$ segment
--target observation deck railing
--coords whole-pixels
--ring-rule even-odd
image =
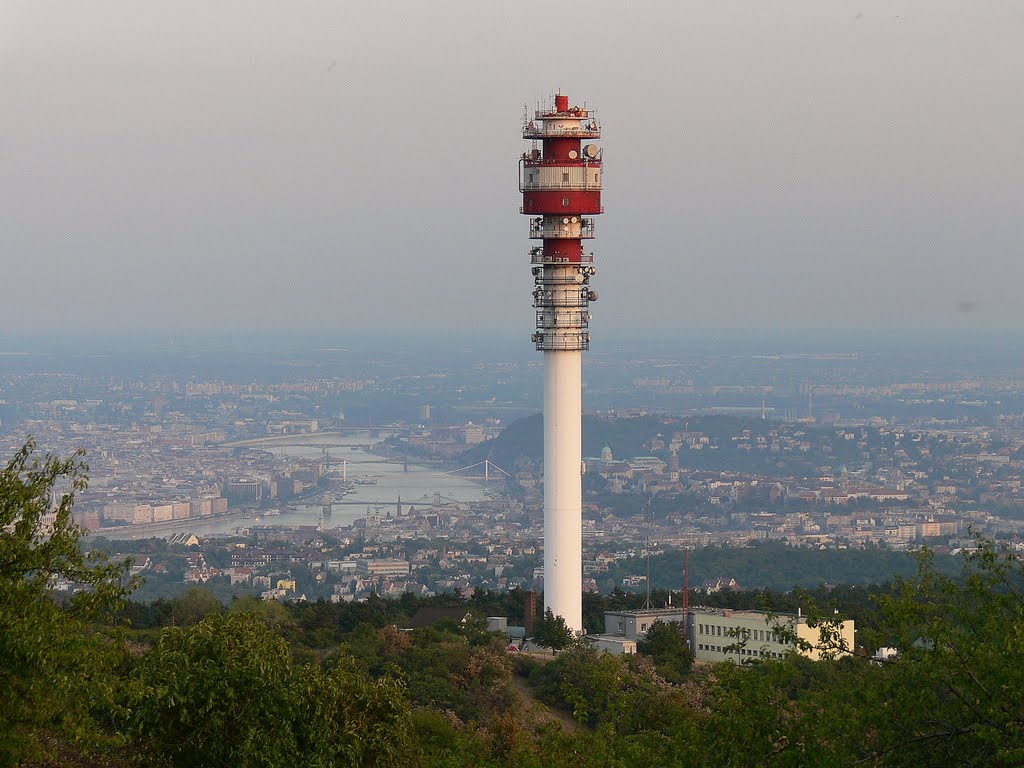
[[[589,305],[588,289],[585,287],[581,291],[567,295],[558,295],[557,300],[553,297],[544,296],[536,297],[534,301],[534,308],[538,309],[555,310],[571,310],[586,309]]]
[[[593,221],[585,219],[575,224],[550,223],[531,221],[529,238],[534,239],[555,239],[559,238],[574,239],[591,239],[595,237],[595,229]],[[577,229],[579,234],[570,234]]]
[[[536,328],[541,331],[556,329],[569,331],[589,327],[590,313],[582,309],[574,309],[564,312],[556,310],[553,315],[551,309],[541,310],[536,311]]]
[[[559,331],[548,333],[539,331],[534,333],[532,338],[538,351],[584,351],[589,350],[590,336],[589,332],[583,331],[579,332]]]
[[[542,212],[534,211],[527,211],[524,206],[519,206],[519,214],[526,214],[534,216],[538,215]],[[604,213],[604,209],[603,205],[599,206],[597,211],[585,211],[585,215],[598,215]]]
[[[602,188],[601,180],[597,181],[590,180],[585,177],[575,181],[560,181],[552,183],[537,181],[521,180],[519,192],[536,191],[564,191],[568,192],[577,191],[600,191]]]
[[[593,265],[594,258],[593,254],[581,254],[578,260],[571,260],[567,257],[551,257],[547,256],[542,252],[530,253],[532,264],[545,265],[566,265],[571,266],[576,264]]]
[[[600,126],[595,123],[577,127],[569,127],[552,125],[542,122],[524,126],[523,133],[523,139],[534,140],[548,138],[589,138],[598,139],[601,135]],[[558,118],[546,118],[553,121]]]

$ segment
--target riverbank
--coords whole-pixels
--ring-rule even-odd
[[[449,475],[437,469],[419,464],[406,464],[402,459],[368,452],[369,432],[365,431],[343,435],[337,432],[321,432],[304,435],[274,436],[246,442],[249,447],[262,447],[279,457],[316,459],[322,456],[324,448],[342,450],[349,482],[353,484],[351,492],[332,500],[330,517],[322,519],[326,528],[347,527],[370,511],[378,508],[429,504],[437,493],[443,498],[467,502],[485,499],[484,487],[474,481]],[[282,503],[272,510],[251,507],[241,508],[220,515],[100,529],[89,535],[122,539],[163,538],[182,533],[193,533],[199,536],[232,536],[237,529],[260,525],[293,527],[320,524],[323,510],[322,494],[318,492],[308,497]],[[375,482],[358,483],[359,478]]]

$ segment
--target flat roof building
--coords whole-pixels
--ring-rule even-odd
[[[605,636],[619,636],[634,641],[642,639],[655,621],[684,623],[684,614],[682,608],[668,608],[666,609],[645,609],[621,611],[610,611],[605,613]]]
[[[590,636],[591,643],[600,649],[614,653],[635,652],[636,642],[642,640],[656,621],[684,624],[690,647],[696,659],[711,662],[729,661],[743,663],[751,660],[781,659],[791,652],[797,652],[815,661],[830,653],[838,654],[840,649],[822,648],[820,627],[808,626],[807,617],[800,614],[767,613],[762,611],[702,608],[691,608],[687,622],[682,608],[662,608],[605,612],[605,634]],[[854,648],[854,621],[847,619],[838,625],[835,640],[842,643],[847,654]]]

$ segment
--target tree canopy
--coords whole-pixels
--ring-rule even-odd
[[[638,653],[650,656],[661,675],[671,682],[681,683],[692,668],[694,656],[688,644],[684,626],[678,622],[665,622],[658,620],[648,629],[645,636],[636,644]]]
[[[87,487],[86,466],[80,453],[68,459],[37,455],[34,443],[29,440],[0,471],[0,763],[5,764],[39,752],[46,734],[59,733],[74,741],[94,741],[99,735],[95,720],[112,694],[110,673],[119,665],[117,649],[93,630],[92,621],[111,620],[131,587],[126,580],[126,563],[109,563],[101,553],[84,556],[79,545],[81,532],[72,519],[73,497]],[[64,605],[58,604],[54,586],[74,586],[74,594]]]
[[[566,647],[573,641],[573,632],[567,625],[563,617],[554,615],[549,607],[543,615],[535,621],[533,640],[535,644],[557,651]]]

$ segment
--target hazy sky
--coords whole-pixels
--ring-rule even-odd
[[[598,219],[595,338],[608,328],[815,327],[1014,327],[1024,324],[1024,230],[1024,1],[904,1],[505,2],[50,2],[0,2],[0,332],[146,330],[437,328],[521,328],[525,345],[533,325],[526,217],[518,215],[517,166],[523,103],[546,99],[556,88],[597,109],[604,127],[606,214]]]

